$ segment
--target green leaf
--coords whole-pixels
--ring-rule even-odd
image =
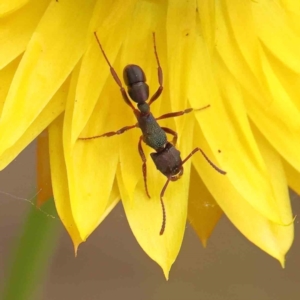
[[[6,281],[1,299],[6,300],[10,300],[14,299],[23,300],[33,299],[40,287],[51,257],[56,246],[60,231],[58,229],[60,224],[57,217],[53,199],[50,199],[53,201],[49,201],[40,209],[34,207],[30,210],[23,226],[23,231],[21,232],[15,248],[12,252],[9,266],[7,272],[8,276]]]

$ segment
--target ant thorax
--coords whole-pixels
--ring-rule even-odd
[[[139,110],[142,114],[146,114],[150,112],[150,105],[149,107],[148,103],[144,102],[142,103],[138,103],[138,105],[137,105]]]
[[[137,118],[138,124],[139,126],[142,131],[143,135],[143,141],[150,147],[156,150],[164,148],[167,142],[167,137],[165,131],[161,128],[152,114],[153,113],[149,113],[145,115],[141,115]]]

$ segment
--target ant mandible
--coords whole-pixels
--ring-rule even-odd
[[[163,90],[163,72],[159,60],[156,47],[155,34],[153,32],[153,39],[154,51],[158,67],[158,77],[159,87],[147,103],[149,96],[149,87],[146,83],[146,77],[142,69],[137,65],[131,64],[126,66],[123,71],[123,77],[127,87],[127,91],[132,101],[137,103],[137,110],[132,104],[123,86],[121,81],[106,55],[95,31],[94,33],[95,37],[105,59],[110,68],[111,74],[120,89],[123,98],[126,104],[130,106],[137,119],[137,124],[130,126],[126,126],[116,131],[109,132],[95,136],[78,139],[83,140],[88,140],[103,137],[109,137],[121,134],[131,129],[138,127],[142,130],[142,135],[139,140],[138,146],[138,150],[142,160],[142,169],[146,194],[150,198],[147,185],[147,171],[146,158],[142,146],[142,141],[157,152],[150,154],[153,161],[159,171],[168,178],[160,194],[160,200],[163,214],[163,218],[160,235],[164,234],[166,223],[166,214],[163,199],[164,194],[170,181],[177,181],[183,174],[183,164],[194,155],[199,150],[206,160],[215,170],[224,175],[227,173],[217,167],[206,155],[203,150],[197,147],[183,160],[181,160],[180,152],[175,147],[177,139],[177,133],[169,128],[159,126],[157,120],[180,116],[191,112],[194,108],[189,108],[182,111],[164,114],[156,119],[150,111],[150,105],[159,98]],[[166,133],[173,135],[172,143],[168,142]],[[205,109],[211,105],[208,105],[197,110]]]

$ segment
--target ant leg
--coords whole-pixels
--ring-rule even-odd
[[[108,65],[109,65],[111,74],[117,84],[120,88],[121,93],[123,98],[127,105],[129,105],[134,111],[136,110],[135,108],[128,97],[126,92],[123,86],[121,81],[116,72],[112,66],[106,55],[102,46],[99,40],[96,32],[94,32],[95,37],[102,53]]]
[[[199,151],[203,155],[206,160],[215,170],[221,174],[225,175],[226,173],[226,172],[217,167],[207,156],[203,151],[203,150],[197,147],[198,148],[196,148],[183,160],[181,165],[182,165],[188,160],[197,152]]]
[[[141,136],[139,140],[138,146],[138,150],[140,155],[143,162],[142,169],[144,181],[145,189],[146,193],[149,198],[151,198],[148,191],[147,182],[147,171],[146,158],[144,152],[142,148],[142,142],[143,136]]]
[[[161,127],[165,132],[170,134],[173,135],[172,144],[175,146],[177,142],[178,135],[177,132],[176,132],[169,128],[165,127]]]
[[[167,187],[170,181],[170,178],[168,178],[160,194],[160,200],[162,208],[163,218],[162,224],[160,232],[160,235],[164,235],[163,234],[165,230],[166,224],[166,213],[164,204],[163,199],[164,194]]]
[[[158,99],[161,94],[163,90],[163,72],[161,67],[160,64],[157,52],[156,45],[155,34],[153,31],[153,39],[154,51],[158,67],[158,75],[159,87],[152,97],[150,98],[149,103],[148,101],[149,106],[156,100]]]
[[[113,131],[105,133],[104,134],[90,137],[77,138],[80,140],[85,140],[96,139],[102,137],[110,137],[115,135],[119,135],[125,132],[138,126],[137,124],[130,126],[126,126],[116,131]]]
[[[209,105],[206,106],[199,109],[197,109],[189,108],[182,111],[174,112],[165,114],[155,119],[158,120],[164,119],[168,118],[181,116],[185,114],[187,114],[193,111],[197,111],[205,109],[211,106]]]

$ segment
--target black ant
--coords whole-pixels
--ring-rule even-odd
[[[94,33],[95,37],[105,59],[110,68],[110,71],[115,81],[120,88],[121,94],[127,105],[131,107],[136,117],[138,123],[131,126],[126,126],[116,131],[108,132],[101,135],[78,139],[83,140],[95,139],[102,137],[109,137],[121,134],[128,130],[138,127],[142,130],[142,135],[139,140],[138,149],[143,163],[142,168],[143,175],[146,194],[150,198],[147,185],[147,173],[146,158],[142,146],[142,141],[157,152],[150,154],[153,161],[159,171],[168,178],[160,194],[160,198],[163,214],[163,220],[160,235],[164,233],[166,222],[166,215],[163,200],[163,196],[170,181],[177,181],[183,174],[183,164],[197,152],[201,152],[204,157],[207,161],[215,170],[224,175],[226,172],[220,169],[212,163],[203,151],[197,147],[183,160],[181,160],[180,153],[175,147],[177,139],[177,133],[169,128],[159,126],[157,120],[180,116],[192,112],[193,108],[186,109],[182,111],[164,114],[156,119],[150,111],[150,105],[159,98],[163,90],[163,73],[160,64],[156,48],[155,33],[153,33],[153,37],[154,51],[158,67],[158,75],[159,87],[147,103],[149,96],[149,87],[146,83],[146,77],[142,69],[137,65],[131,64],[126,66],[123,71],[123,77],[127,87],[127,91],[131,99],[137,103],[137,110],[132,104],[116,72],[109,61],[104,51],[95,31]],[[168,142],[166,133],[173,135],[173,139],[172,143]],[[197,110],[207,109],[211,105],[208,105]]]

